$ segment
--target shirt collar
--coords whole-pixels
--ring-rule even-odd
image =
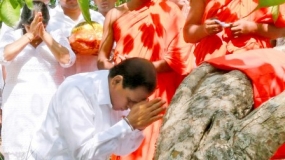
[[[63,16],[67,18],[68,18],[73,21],[70,17],[65,15],[63,10],[61,6],[62,5],[57,5],[54,9],[55,11],[56,12],[52,14],[56,16],[54,17],[60,18]],[[84,19],[82,13],[81,13],[78,20],[83,20]],[[57,17],[60,16],[61,16],[61,17]]]
[[[56,14],[59,14],[59,15],[64,15],[63,10],[60,5],[57,5],[54,9],[56,12],[55,12],[55,16]],[[58,16],[58,15],[57,15]]]
[[[107,104],[111,105],[110,95],[109,88],[109,78],[108,80],[109,71],[107,70],[102,70],[97,72],[101,72],[100,75],[101,81],[99,85],[98,92],[98,102],[100,105]]]

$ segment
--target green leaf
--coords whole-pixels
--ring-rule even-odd
[[[276,21],[278,17],[279,13],[278,14],[279,10],[279,7],[275,7],[280,5],[284,3],[285,3],[285,0],[259,0],[258,2],[258,6],[250,12],[250,13],[243,17],[244,18],[248,16],[257,10],[261,8],[272,7],[271,13],[272,11],[274,21]]]
[[[89,0],[77,0],[81,10],[82,14],[84,18],[87,23],[91,24],[91,18],[89,10]]]
[[[50,7],[54,8],[56,5],[56,0],[50,0],[50,4],[49,2],[50,6]]]
[[[33,0],[25,0],[25,2],[28,8],[31,10],[33,9]]]
[[[284,3],[285,3],[285,0],[259,0],[258,3],[258,8],[262,8],[267,7],[280,5]]]
[[[273,18],[273,19],[275,23],[279,15],[279,5],[275,6],[274,5],[271,9],[271,11]]]
[[[3,22],[7,25],[11,27],[15,26],[15,25],[19,20],[20,14],[21,4],[18,3],[18,1],[12,0],[3,0],[0,6],[0,16]]]

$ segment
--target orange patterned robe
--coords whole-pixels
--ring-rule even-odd
[[[172,69],[174,71],[163,73],[158,73],[158,85],[156,90],[151,97],[161,97],[169,103],[184,75],[188,74],[194,65],[194,58],[190,51],[193,45],[185,43],[183,36],[183,27],[186,20],[180,10],[174,3],[161,0],[156,0],[149,2],[137,10],[129,11],[128,13],[124,14],[115,21],[113,25],[114,37],[116,44],[114,55],[114,59],[116,63],[120,62],[119,56],[128,55],[131,57],[142,57],[151,61],[165,60]],[[156,140],[158,136],[162,120],[160,120],[155,122],[144,130],[145,139],[139,149],[133,153],[125,157],[119,157],[113,156],[112,159],[137,160],[152,160],[154,153]]]
[[[274,24],[278,27],[285,27],[285,5],[280,5],[280,13],[278,18],[274,23],[271,12],[271,8],[263,8],[251,13],[257,6],[258,0],[206,0],[206,6],[202,21],[203,24],[206,19],[215,18],[228,23],[234,22],[240,19],[244,18],[245,20],[254,21],[259,23],[263,23]],[[199,64],[204,61],[213,58],[228,54],[236,53],[254,49],[263,48],[271,48],[270,39],[259,36],[250,34],[251,35],[243,35],[237,38],[233,38],[229,29],[225,29],[225,30],[215,35],[209,36],[202,39],[199,43],[195,49],[194,53],[196,57],[196,63]]]

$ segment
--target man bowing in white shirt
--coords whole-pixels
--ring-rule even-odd
[[[141,131],[153,122],[163,117],[161,113],[165,111],[164,101],[160,99],[156,99],[149,101],[147,99],[156,88],[156,71],[152,63],[142,58],[130,58],[113,67],[110,71],[106,70],[78,74],[68,77],[61,85],[51,101],[45,121],[33,140],[31,144],[31,149],[27,159],[68,160],[107,160],[111,154],[122,155],[126,155],[137,149],[143,140],[143,136]]]

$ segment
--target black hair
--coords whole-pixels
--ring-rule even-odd
[[[141,87],[145,87],[146,90],[150,93],[154,91],[155,90],[157,81],[156,76],[156,71],[154,65],[149,61],[145,59],[135,57],[137,58],[129,58],[123,61],[117,65],[110,69],[109,76],[109,78],[112,78],[118,75],[124,76],[123,77],[123,88],[136,89],[134,88]]]
[[[32,22],[34,18],[36,12],[41,12],[42,14],[43,20],[43,24],[48,24],[50,17],[48,7],[46,4],[40,1],[33,1],[33,9],[31,10],[28,8],[26,4],[24,6],[22,10],[20,18],[21,18],[19,24],[17,28],[24,28],[23,24],[24,25],[30,25]]]

